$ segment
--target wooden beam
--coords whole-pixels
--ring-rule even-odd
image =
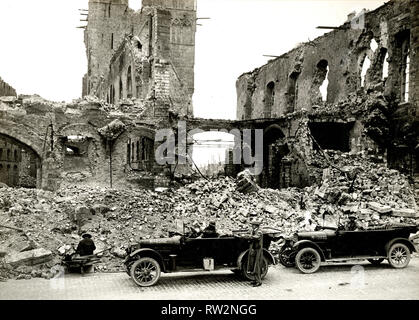
[[[342,27],[326,26],[318,26],[317,29],[333,29],[342,30],[346,30],[349,28],[345,27],[341,26]]]
[[[266,57],[280,58],[284,59],[289,58],[287,55],[283,55],[279,56],[275,55],[262,55]]]

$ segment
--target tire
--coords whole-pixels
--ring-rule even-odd
[[[248,266],[248,253],[242,263],[242,273],[245,279],[252,281],[256,280],[255,279],[254,275],[249,273],[247,268]],[[263,256],[262,262],[262,266],[261,279],[264,279],[266,276],[268,272],[269,267],[269,263],[266,257]]]
[[[314,273],[320,268],[321,260],[320,253],[319,255],[318,251],[312,248],[302,248],[297,254],[295,260],[297,267],[302,273],[309,274]]]
[[[388,252],[388,260],[390,265],[394,268],[400,269],[403,268],[407,267],[410,261],[411,257],[410,249],[404,244],[402,243],[394,243],[390,248]]]
[[[287,247],[282,249],[281,249],[279,253],[279,260],[282,265],[289,268],[290,267],[294,267],[295,265],[295,260],[290,257],[293,251],[291,247]]]
[[[369,262],[373,265],[377,266],[381,264],[384,260],[383,258],[379,258],[375,259],[368,259]]]
[[[133,264],[131,267],[130,276],[138,286],[144,287],[148,287],[156,284],[160,277],[161,273],[161,269],[159,263],[154,259],[149,257],[141,258],[135,262]]]

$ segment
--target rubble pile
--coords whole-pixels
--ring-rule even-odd
[[[413,191],[406,177],[395,170],[388,170],[384,164],[377,164],[364,154],[346,154],[328,151],[328,161],[319,156],[313,163],[322,175],[321,184],[302,189],[292,188],[279,190],[252,188],[245,193],[239,191],[250,179],[244,172],[238,180],[226,177],[210,180],[202,179],[174,190],[162,188],[157,191],[143,190],[113,190],[105,188],[74,187],[63,189],[53,193],[41,190],[27,189],[15,189],[4,187],[0,189],[0,278],[15,278],[24,279],[36,276],[47,278],[53,277],[53,268],[59,264],[64,255],[73,252],[79,241],[81,233],[88,232],[93,236],[101,262],[96,268],[100,271],[121,271],[125,248],[141,239],[167,237],[170,231],[181,231],[178,226],[184,224],[204,227],[211,221],[217,222],[217,231],[222,234],[230,234],[235,230],[247,228],[250,219],[262,219],[265,226],[275,228],[286,234],[304,230],[314,230],[315,226],[334,225],[344,222],[348,214],[356,214],[365,228],[380,223],[417,223]],[[275,243],[270,247],[274,253],[279,249]]]

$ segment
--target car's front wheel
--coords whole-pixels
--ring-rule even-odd
[[[321,260],[320,253],[319,255],[318,251],[312,248],[302,248],[297,254],[295,260],[298,269],[302,272],[306,274],[314,273],[320,268]]]
[[[292,257],[293,249],[290,247],[285,247],[281,249],[279,253],[279,259],[282,265],[283,265],[286,267],[294,267],[295,265],[294,259],[292,259]]]
[[[133,263],[130,274],[132,278],[136,284],[142,287],[148,287],[156,284],[160,277],[161,271],[160,265],[155,259],[148,257],[140,258],[140,259]]]
[[[393,268],[404,268],[409,264],[411,257],[410,249],[404,244],[402,243],[394,243],[390,248],[388,252],[388,260],[390,264]]]

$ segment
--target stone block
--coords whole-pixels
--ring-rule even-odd
[[[381,214],[389,214],[392,212],[392,208],[390,206],[386,206],[376,202],[369,202],[368,205],[369,208]]]
[[[418,213],[413,209],[393,209],[391,215],[397,217],[403,217],[414,218],[419,217]]]
[[[5,259],[5,263],[9,264],[14,267],[22,265],[35,265],[47,262],[52,259],[52,251],[40,248],[33,250],[27,251],[20,253],[11,254],[7,255]]]

